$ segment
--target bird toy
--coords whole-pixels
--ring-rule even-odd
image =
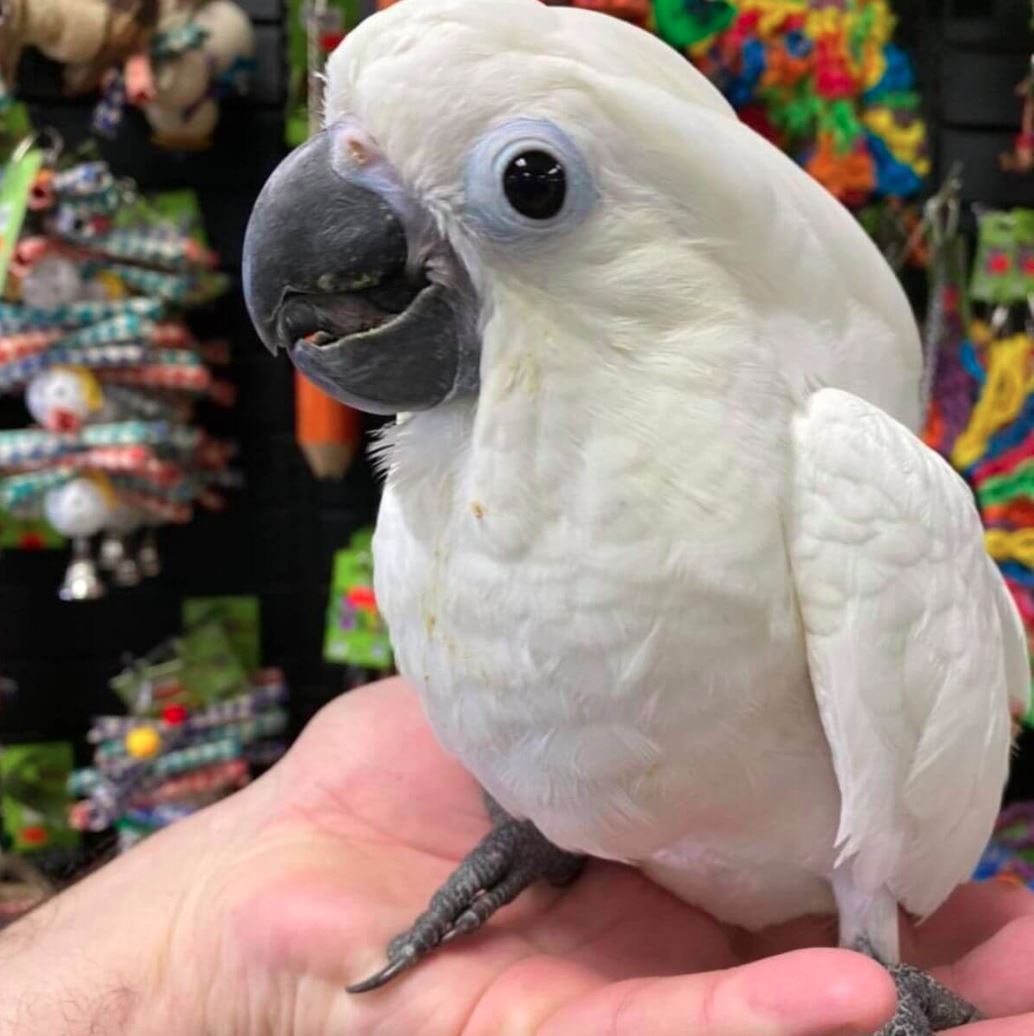
[[[72,825],[81,830],[101,831],[113,827],[119,831],[121,849],[128,848],[143,836],[193,812],[250,782],[253,767],[267,766],[286,750],[283,740],[288,721],[283,706],[288,696],[281,671],[273,669],[255,673],[253,687],[242,695],[206,709],[192,711],[178,705],[164,706],[156,717],[144,711],[127,717],[99,717],[90,733],[96,744],[93,765],[72,773],[68,791],[80,799],[71,810]]]
[[[141,659],[131,660],[110,684],[126,704],[128,714],[97,716],[87,735],[94,748],[92,764],[70,774],[68,792],[78,800],[71,808],[71,825],[81,830],[99,831],[113,828],[118,832],[120,848],[126,849],[148,834],[246,785],[257,770],[271,765],[285,751],[287,690],[282,672],[274,667],[246,672],[246,653],[234,639],[226,620],[209,617],[179,637],[169,640]]]
[[[42,161],[28,186],[25,221],[11,249],[6,301],[0,301],[0,392],[22,394],[34,426],[0,432],[0,508],[23,521],[45,517],[54,530],[74,540],[72,560],[59,594],[66,600],[90,600],[105,592],[88,541],[103,533],[99,561],[118,586],[133,586],[160,569],[153,534],[154,526],[190,521],[195,507],[221,508],[221,490],[237,483],[228,466],[231,448],[208,438],[194,422],[195,403],[203,399],[229,406],[234,387],[214,373],[212,364],[228,360],[224,344],[199,342],[183,319],[186,310],[206,303],[225,290],[226,279],[214,271],[218,260],[195,232],[192,212],[181,221],[157,214],[128,181],[117,180],[103,161],[73,161],[62,165],[54,153]]]
[[[1034,210],[1016,209],[1009,211],[985,211],[979,217],[976,253],[967,282],[960,234],[936,247],[934,270],[951,271],[938,285],[936,274],[931,293],[931,313],[938,312],[941,331],[935,342],[937,365],[924,439],[947,458],[972,486],[986,530],[986,548],[998,564],[1024,622],[1030,644],[1034,647],[1034,342]],[[970,306],[981,309],[980,317],[969,316]]]
[[[683,0],[654,0],[652,24],[663,39],[684,52],[724,93],[744,121],[785,150],[840,199],[854,208],[876,198],[908,198],[919,194],[930,165],[910,59],[892,41],[895,19],[886,0],[849,0],[833,5],[814,0],[715,0],[705,3],[687,3]]]
[[[181,152],[207,148],[218,123],[221,101],[247,92],[255,65],[255,35],[249,17],[238,5],[227,0],[160,0],[154,34],[120,67],[110,70],[104,81],[102,98],[94,113],[94,130],[104,136],[115,136],[130,105],[141,110],[154,132],[154,144]]]

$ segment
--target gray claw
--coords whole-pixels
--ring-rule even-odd
[[[441,946],[460,936],[471,933],[481,926],[482,922],[475,913],[469,910],[458,917],[449,930],[445,932],[440,941]]]
[[[362,981],[346,987],[346,992],[355,994],[367,992],[378,988],[386,984],[398,975],[416,963],[419,957],[415,951],[411,951],[407,954],[404,954],[391,962],[373,975]]]
[[[574,878],[584,859],[553,846],[530,822],[508,819],[500,812],[498,824],[464,860],[432,898],[426,911],[419,916],[410,928],[391,941],[387,953],[389,963],[374,975],[347,988],[349,993],[362,993],[378,988],[412,966],[438,946],[478,929],[502,906],[510,902],[535,881],[543,878],[559,885]]]

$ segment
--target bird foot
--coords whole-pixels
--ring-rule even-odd
[[[899,964],[888,968],[897,988],[898,1008],[892,1020],[880,1030],[877,1036],[925,1036],[946,1031],[968,1023],[981,1020],[981,1014],[974,1006],[958,996],[924,972],[910,965]]]
[[[899,964],[886,966],[895,983],[898,996],[898,1006],[894,1016],[875,1036],[930,1036],[972,1022],[982,1020],[982,1015],[974,1006],[955,994],[929,975],[912,965]],[[869,944],[863,942],[856,948],[881,963]]]
[[[516,898],[525,889],[540,878],[558,886],[572,881],[580,871],[584,857],[561,850],[548,841],[529,821],[516,821],[500,812],[492,816],[498,824],[463,861],[431,899],[427,910],[419,916],[410,928],[393,939],[387,949],[388,964],[370,978],[348,987],[350,994],[375,990],[411,967],[438,946],[477,930],[502,906]]]

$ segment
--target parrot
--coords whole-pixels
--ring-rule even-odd
[[[525,0],[402,0],[359,24],[328,61],[324,129],[284,159],[264,185],[248,222],[242,272],[246,303],[261,342],[346,405],[394,418],[375,447],[385,478],[374,543],[375,587],[403,675],[415,688],[437,740],[480,782],[493,826],[413,923],[387,946],[387,966],[349,991],[373,990],[483,922],[536,881],[574,881],[585,858],[619,860],[722,921],[756,930],[804,914],[837,915],[841,946],[870,955],[893,975],[899,1006],[884,1034],[919,1036],[977,1018],[975,1008],[900,958],[899,909],[922,919],[969,877],[991,833],[1009,767],[1011,720],[1029,707],[1030,667],[1020,616],[984,546],[982,525],[967,484],[918,438],[923,358],[916,323],[897,277],[848,211],[783,153],[741,122],[710,81],[649,32],[601,13]]]

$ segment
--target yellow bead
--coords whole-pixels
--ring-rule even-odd
[[[125,736],[125,747],[130,756],[139,759],[150,758],[158,754],[161,748],[161,738],[156,728],[144,726],[133,729]]]

